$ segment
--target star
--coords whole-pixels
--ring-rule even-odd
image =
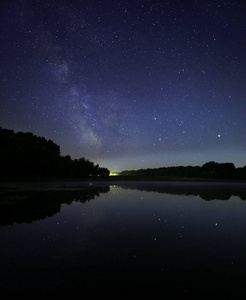
[[[44,1],[2,1],[1,5],[2,15],[0,33],[1,42],[4,46],[1,50],[0,95],[0,127],[17,131],[32,132],[36,135],[45,137],[60,145],[62,156],[70,155],[72,159],[84,157],[114,172],[133,169],[182,165],[201,165],[209,161],[228,162],[228,157],[238,167],[244,167],[246,140],[241,138],[246,132],[245,114],[246,110],[246,86],[244,82],[246,67],[244,49],[246,41],[246,20],[242,12],[246,10],[246,4],[242,1],[229,1],[219,7],[205,2],[195,1],[187,10],[181,1],[148,3],[152,1],[126,1],[114,0],[109,6],[101,0],[101,5],[90,5],[89,1],[82,1],[78,4],[67,1],[56,1],[50,6]],[[164,130],[166,135],[158,136]]]

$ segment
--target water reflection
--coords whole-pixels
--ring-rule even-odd
[[[89,184],[82,184],[71,182],[71,183],[52,185],[44,183],[40,186],[30,185],[21,185],[16,188],[10,187],[1,189],[0,214],[0,226],[9,225],[16,223],[30,223],[34,221],[41,220],[59,213],[61,208],[62,204],[70,204],[74,201],[84,203],[93,199],[103,193],[108,193],[110,189],[120,187],[124,189],[129,189],[150,192],[155,192],[163,194],[197,196],[204,200],[228,200],[233,196],[237,196],[242,200],[246,200],[246,187],[245,183],[219,183],[185,182],[129,182],[131,183],[120,182],[110,186],[108,182]]]
[[[0,209],[0,226],[9,225],[16,223],[30,223],[34,221],[41,220],[54,215],[60,212],[62,204],[70,204],[74,201],[82,203],[88,202],[103,193],[107,193],[110,189],[108,185],[100,186],[92,186],[84,186],[83,189],[79,188],[75,190],[73,189],[63,188],[47,190],[38,190],[34,188],[26,190],[21,189],[13,190],[2,190],[1,194]]]
[[[132,296],[139,298],[143,296],[160,296],[164,299],[210,299],[227,297],[237,299],[245,293],[246,269],[245,255],[246,251],[246,203],[239,199],[245,199],[245,184],[151,182],[115,182],[115,184],[101,183],[86,184],[72,183],[64,186],[42,187],[32,186],[1,189],[1,224],[23,223],[0,227],[0,257],[1,275],[0,286],[2,298],[51,299],[80,299],[84,296],[112,296],[117,299]],[[216,199],[231,199],[227,201],[205,201],[201,199]],[[43,219],[39,222],[31,221]]]
[[[202,199],[207,201],[214,200],[229,200],[233,196],[238,196],[242,200],[246,200],[246,184],[244,183],[220,182],[222,183],[214,182],[167,182],[163,183],[157,182],[135,182],[128,185],[122,185],[123,188],[130,189],[135,189],[143,191],[177,195],[198,196]]]

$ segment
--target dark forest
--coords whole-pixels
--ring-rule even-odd
[[[232,180],[242,180],[246,179],[246,166],[240,168],[236,168],[233,163],[221,163],[210,161],[201,166],[191,166],[183,167],[185,166],[169,167],[164,167],[151,169],[147,169],[133,170],[129,171],[127,170],[120,173],[119,175],[124,176],[132,176],[145,177],[143,176],[160,177],[158,176],[169,178],[184,178],[197,179]]]
[[[107,168],[103,168],[83,157],[78,159],[73,159],[68,155],[62,156],[60,152],[60,146],[56,144],[52,141],[45,138],[37,136],[32,133],[15,132],[12,130],[0,128],[0,180],[24,180],[29,179],[33,180],[46,179],[73,179],[91,177],[108,177],[110,172]],[[201,166],[189,166],[165,167],[125,171],[118,174],[125,177],[129,176],[134,177],[155,177],[176,178],[226,180],[246,180],[246,166],[237,169],[233,163],[221,163],[210,161]]]
[[[15,132],[12,130],[0,128],[0,179],[3,180],[29,179],[34,180],[59,178],[63,179],[88,177],[95,176],[105,177],[109,176],[109,170],[105,168],[100,167],[92,162],[84,158],[73,159],[68,155],[63,157],[60,153],[60,147],[52,141],[45,138],[37,136],[32,133]]]

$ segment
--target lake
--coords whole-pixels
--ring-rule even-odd
[[[246,183],[169,182],[97,182],[64,182],[5,184],[0,184],[0,254],[1,278],[0,283],[1,299],[7,299],[21,297],[28,299],[82,299],[83,297],[108,295],[118,299],[128,296],[162,296],[168,299],[213,299],[219,296],[225,296],[236,299],[242,299],[246,291]]]

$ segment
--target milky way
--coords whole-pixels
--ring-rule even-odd
[[[246,4],[242,1],[69,1],[41,1],[27,0],[25,1],[4,1],[0,8],[1,19],[0,118],[0,126],[17,131],[31,132],[50,139],[59,144],[63,155],[69,154],[72,158],[85,157],[113,171],[142,168],[181,165],[201,165],[207,161],[232,162],[238,167],[246,165],[246,123],[245,119],[246,111]]]

